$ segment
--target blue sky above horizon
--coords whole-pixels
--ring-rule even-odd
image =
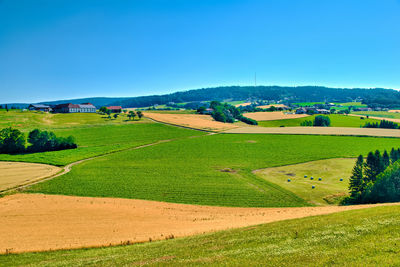
[[[379,87],[400,89],[400,0],[257,0],[251,1],[229,0],[139,0],[128,1],[110,0],[0,0],[0,103],[11,102],[29,102],[99,96],[133,96],[168,93],[183,90],[215,86],[236,85],[253,85],[256,72],[258,85],[319,85],[332,87],[365,88]]]

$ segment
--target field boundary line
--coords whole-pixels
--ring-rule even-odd
[[[159,123],[171,126],[187,129],[199,131],[204,132],[215,134],[219,133],[219,131],[208,130],[196,128],[191,127],[187,126],[185,126],[177,124],[170,123],[157,120],[154,119],[149,117],[145,117],[148,119],[156,123]]]

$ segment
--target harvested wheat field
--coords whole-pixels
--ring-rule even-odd
[[[228,123],[224,123],[216,121],[209,115],[189,114],[178,114],[148,113],[144,113],[145,116],[159,122],[161,122],[181,126],[197,129],[213,131],[221,131],[235,128],[238,126]]]
[[[61,168],[49,165],[43,164],[28,163],[12,162],[0,162],[0,192],[14,187],[32,182],[47,177],[51,176],[61,171]]]
[[[291,208],[237,208],[202,206],[157,202],[153,201],[122,199],[81,197],[35,194],[15,194],[0,199],[0,253],[13,253],[89,247],[105,246],[174,238],[226,229],[284,220],[370,207],[374,205]]]
[[[389,110],[388,112],[396,113],[400,113],[400,110],[396,109],[397,110]]]
[[[248,106],[252,104],[251,102],[248,102],[244,103],[236,104],[235,107],[246,106]]]
[[[270,105],[265,105],[257,106],[258,108],[267,109],[273,106],[277,108],[279,107],[284,108],[289,108],[285,105],[283,104],[268,104]]]
[[[274,120],[293,119],[300,118],[310,116],[306,114],[285,114],[285,113],[281,111],[277,111],[275,112],[261,112],[245,113],[244,116],[253,119],[257,121],[265,121]]]
[[[400,131],[396,129],[363,128],[337,127],[259,127],[255,126],[253,127],[242,127],[225,131],[225,133],[263,134],[294,134],[317,135],[333,135],[356,136],[366,136],[389,137],[400,137]]]

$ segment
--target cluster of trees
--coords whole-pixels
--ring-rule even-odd
[[[211,101],[208,108],[212,109],[211,116],[217,121],[229,123],[231,123],[235,122],[235,119],[251,125],[258,125],[257,121],[254,120],[243,116],[241,110],[238,108],[232,105],[225,103],[224,104],[218,101]],[[197,109],[197,112],[201,114],[205,114],[206,112],[206,106],[202,106]]]
[[[139,120],[143,117],[143,115],[142,111],[129,111],[128,115],[127,115],[130,121],[131,119],[134,120],[136,116],[140,119]]]
[[[382,120],[378,123],[379,122],[372,123],[368,122],[362,127],[365,128],[378,128],[395,129],[399,129],[399,125],[398,124],[391,121],[383,120]]]
[[[29,153],[61,150],[77,148],[77,144],[72,136],[66,137],[57,137],[53,132],[47,131],[43,131],[36,129],[31,131],[28,135],[28,140],[26,140],[24,133],[23,133],[17,129],[10,128],[5,128],[0,131],[0,153],[4,154]],[[26,141],[30,144],[26,147]]]
[[[329,127],[331,124],[330,118],[327,116],[319,115],[315,117],[313,121],[309,120],[306,120],[300,123],[301,126],[310,126],[325,127]]]
[[[383,202],[400,201],[400,165],[399,161],[400,157],[400,149],[396,149],[392,148],[390,154],[385,150],[382,156],[379,150],[369,153],[365,161],[362,155],[359,156],[353,169],[349,187],[350,196],[344,200],[344,204],[353,204],[372,203]]]
[[[256,104],[253,104],[245,106],[240,106],[238,107],[241,112],[271,112],[278,111],[282,111],[285,110],[281,107],[270,106],[270,107],[265,109],[257,107],[257,105]]]

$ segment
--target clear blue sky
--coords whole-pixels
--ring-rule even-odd
[[[257,72],[257,83],[265,85],[322,85],[334,87],[382,87],[400,89],[400,0],[267,0],[261,1],[217,0],[167,0],[163,1],[143,0],[137,1],[93,0],[0,0],[0,102],[27,102],[95,96],[133,96],[166,93],[188,89],[222,85],[254,85],[254,73]]]

